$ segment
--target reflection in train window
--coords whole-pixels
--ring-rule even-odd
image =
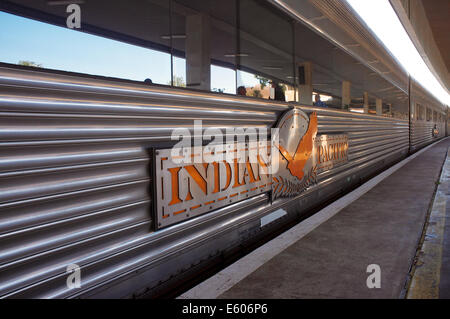
[[[40,22],[0,11],[1,26],[0,31],[0,40],[2,47],[0,54],[1,62],[46,68],[141,81],[149,80],[154,83],[167,84],[170,80],[170,55],[169,40],[163,36],[169,33],[169,13],[168,8],[163,1],[154,1],[145,5],[139,4],[139,9],[127,1],[109,1],[102,0],[85,2],[82,6],[82,18],[81,29],[77,30],[67,28],[65,24],[67,14],[65,5],[51,5],[52,2],[25,2],[29,8],[28,13],[37,15],[48,23]],[[158,32],[145,32],[144,30],[158,30]],[[19,5],[25,1],[13,1]],[[127,22],[134,20],[133,25]],[[103,9],[108,6],[107,12]]]
[[[236,94],[236,71],[232,69],[214,65],[211,65],[211,90],[214,92],[233,94]]]
[[[270,79],[263,76],[241,70],[237,70],[237,78],[238,94],[241,95],[251,96],[252,97],[269,99],[271,94],[271,90]]]
[[[426,121],[431,121],[432,119],[432,111],[431,109],[427,107],[426,110]]]
[[[420,104],[416,104],[416,120],[422,120],[421,116],[422,108]]]
[[[128,0],[109,1],[105,0],[83,1],[81,5],[82,15],[81,30],[72,30],[66,27],[66,1],[39,1],[11,0],[6,2],[10,13],[0,12],[1,23],[0,34],[1,43],[0,62],[32,66],[159,84],[289,102],[296,101],[303,105],[314,105],[314,94],[318,93],[323,103],[315,103],[319,106],[376,114],[376,98],[384,106],[380,115],[408,118],[408,98],[407,94],[356,59],[300,22],[294,21],[267,1],[249,0],[154,0],[150,1]],[[24,18],[13,14],[28,16]]]
[[[207,1],[199,0],[172,0],[171,5],[171,10],[172,49],[174,57],[174,79],[183,79],[183,85],[188,88],[235,94],[236,90],[235,60],[236,52],[236,10],[235,1],[211,0]],[[175,62],[180,58],[184,60],[183,64]]]
[[[239,17],[239,33],[238,52],[236,52],[236,62],[238,70],[237,79],[237,86],[245,88],[248,96],[267,98],[280,101],[293,101],[295,97],[293,63],[293,26],[292,22],[269,6],[265,2],[253,0],[240,0],[238,5]]]
[[[173,86],[182,87],[186,87],[186,62],[184,58],[180,58],[175,56],[174,55],[172,59],[173,67],[172,84]]]

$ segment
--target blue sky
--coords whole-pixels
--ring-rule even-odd
[[[143,81],[149,77],[156,83],[166,84],[170,79],[170,54],[159,52],[80,32],[0,12],[0,40],[2,44],[0,48],[0,61],[15,64],[22,60],[32,61],[41,64],[45,68],[107,76]]]
[[[165,53],[136,46],[65,28],[52,25],[2,12],[0,12],[0,61],[15,64],[22,60],[35,62],[41,64],[44,68],[90,74],[142,81],[150,77],[154,83],[165,84],[170,83],[170,55]],[[235,93],[236,87],[235,71],[230,69],[212,65],[211,71],[211,88],[225,89],[226,93]],[[186,78],[185,59],[174,58],[174,74]],[[252,74],[244,72],[239,72],[240,82],[248,86],[252,86],[258,83]]]

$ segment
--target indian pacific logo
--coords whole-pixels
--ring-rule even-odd
[[[274,145],[279,151],[279,171],[273,178],[273,192],[274,198],[294,196],[300,193],[310,185],[316,181],[317,167],[314,163],[312,157],[314,150],[314,144],[318,131],[318,121],[316,112],[311,113],[309,117],[302,111],[298,109],[293,109],[285,113],[277,125],[278,131],[274,137]]]

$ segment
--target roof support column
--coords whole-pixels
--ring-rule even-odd
[[[210,89],[211,50],[210,39],[210,18],[204,14],[198,14],[194,15],[186,16],[186,67],[187,87],[209,91]]]
[[[363,98],[364,114],[368,114],[369,112],[369,96],[368,92],[364,92]]]
[[[299,65],[299,103],[306,105],[313,105],[312,94],[313,96],[312,75],[312,69],[313,67],[312,62],[306,62]]]
[[[351,101],[351,82],[349,81],[343,81],[342,84],[342,108],[344,109],[348,109],[350,105]]]
[[[381,116],[382,114],[382,99],[377,98],[376,101],[376,114]]]

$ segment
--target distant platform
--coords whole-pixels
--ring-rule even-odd
[[[450,205],[445,204],[449,191],[449,169],[442,168],[446,160],[450,142],[449,137],[436,143],[413,155],[372,179],[360,187],[256,250],[202,283],[183,294],[178,298],[402,298],[407,296],[411,298],[448,298],[450,294],[450,216],[445,221]],[[431,269],[421,273],[420,256],[424,254],[422,242],[435,238],[432,234],[424,237],[424,230],[436,232],[436,228],[430,229],[427,220],[430,212],[432,227],[436,185],[439,205],[440,235],[428,256]]]

